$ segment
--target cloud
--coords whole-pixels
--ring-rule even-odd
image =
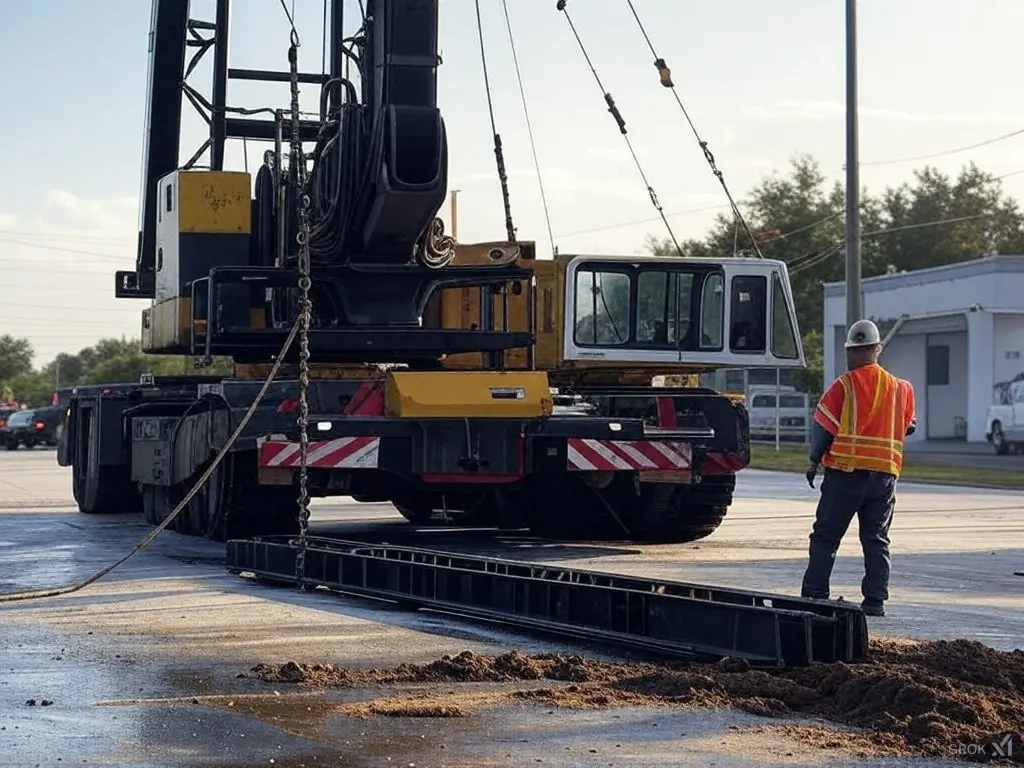
[[[604,160],[616,162],[625,162],[632,163],[633,159],[628,147],[588,146],[586,149],[586,155]],[[646,150],[637,147],[636,152],[638,158],[642,159],[647,156]]]
[[[783,100],[773,104],[755,106],[748,109],[747,114],[754,118],[769,121],[796,121],[821,122],[842,119],[846,113],[846,104],[836,100],[811,101],[795,100]],[[990,112],[984,113],[935,113],[913,112],[861,105],[858,110],[859,117],[884,121],[901,122],[1007,124],[1019,124],[1024,121],[1024,116],[1005,113]]]
[[[647,195],[641,182],[632,176],[624,176],[622,181],[613,180],[612,174],[601,177],[578,173],[569,169],[560,167],[541,168],[542,179],[546,192],[550,198],[569,199],[577,199],[581,195],[602,197],[632,201],[646,199]],[[498,180],[495,171],[486,173],[473,173],[460,175],[451,182],[449,188],[456,189],[483,184],[497,184]],[[532,169],[508,170],[509,178],[535,183],[538,173]]]
[[[85,225],[85,231],[96,234],[123,235],[132,233],[137,227],[138,200],[131,198],[94,199],[82,198],[64,189],[53,189],[48,194],[45,201],[47,208],[54,212],[63,220],[62,225]]]
[[[0,230],[8,230],[15,229],[18,225],[18,217],[14,214],[0,213]]]

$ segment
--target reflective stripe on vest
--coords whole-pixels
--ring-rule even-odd
[[[843,471],[866,470],[877,471],[899,476],[903,460],[903,439],[906,428],[906,395],[903,382],[877,365],[868,365],[845,374],[839,379],[844,396],[836,433],[831,446],[823,458],[823,465]],[[836,417],[823,407],[818,411],[834,422]]]

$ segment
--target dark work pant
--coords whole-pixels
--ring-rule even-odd
[[[847,472],[826,468],[821,487],[821,494],[812,531],[810,535],[809,562],[803,579],[802,595],[806,597],[828,599],[830,595],[829,583],[837,551],[855,514],[859,517],[859,533],[864,555],[865,573],[862,583],[862,592],[866,601],[883,602],[889,598],[888,587],[890,571],[889,544],[889,531],[894,511],[896,478],[886,473],[862,470]]]

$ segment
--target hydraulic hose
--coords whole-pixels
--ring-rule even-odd
[[[147,546],[180,515],[199,491],[208,481],[230,450],[252,418],[277,375],[287,352],[294,342],[299,330],[299,322],[296,321],[276,358],[274,365],[246,413],[221,450],[191,489],[164,520],[126,554],[82,581],[63,587],[4,594],[0,594],[0,604],[26,600],[40,599],[61,596],[76,592],[97,581],[114,570]]]

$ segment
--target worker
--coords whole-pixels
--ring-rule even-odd
[[[871,320],[860,320],[850,326],[845,345],[848,371],[834,381],[821,398],[815,410],[806,479],[812,489],[820,464],[825,467],[814,525],[810,535],[809,562],[801,584],[803,597],[829,599],[830,581],[836,554],[855,513],[858,517],[860,538],[864,554],[865,574],[862,582],[863,610],[869,616],[884,616],[890,575],[889,532],[894,510],[896,483],[902,469],[903,440],[916,430],[915,397],[912,384],[889,373],[877,362],[882,349],[878,327]]]

